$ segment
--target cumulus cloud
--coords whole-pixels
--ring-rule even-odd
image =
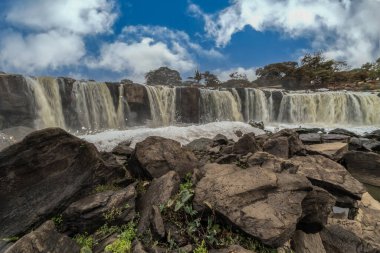
[[[23,36],[19,33],[7,33],[0,42],[0,63],[1,65],[11,69],[23,70],[29,72],[31,72],[37,69],[43,69],[47,67],[54,69],[60,67],[58,66],[75,64],[85,53],[85,47],[83,41],[79,36],[71,34],[64,34],[64,35],[54,31],[49,31],[51,32],[34,34]]]
[[[192,71],[196,68],[195,60],[197,56],[204,57],[222,58],[223,56],[217,51],[213,49],[208,50],[197,44],[191,41],[189,36],[184,32],[169,29],[165,27],[155,26],[129,26],[124,28],[117,41],[109,43],[105,43],[101,48],[99,57],[87,61],[87,65],[91,68],[99,68],[121,73],[129,73],[129,77],[140,82],[144,80],[144,75],[149,71],[164,66],[172,68],[184,73]]]
[[[5,31],[1,31],[0,44],[0,67],[8,70],[32,73],[43,70],[50,69],[54,70],[61,67],[70,66],[80,64],[80,60],[86,55],[86,51],[84,39],[86,35],[89,35],[107,32],[114,22],[117,15],[114,11],[114,4],[113,0],[56,0],[52,1],[46,0],[41,0],[27,1],[15,0],[9,5],[9,9],[3,10],[5,14],[5,22],[12,28]]]
[[[205,14],[196,4],[190,4],[189,9],[193,15],[203,18],[205,22],[205,29],[208,35],[216,40],[216,46],[223,47],[229,43],[233,35],[248,26],[257,31],[274,30],[293,38],[302,37],[311,38],[313,50],[325,50],[327,56],[345,60],[353,66],[357,66],[368,61],[372,61],[380,56],[380,20],[377,15],[380,5],[380,0],[313,0],[291,0],[287,1],[279,0],[234,0],[230,6],[216,14]]]
[[[247,76],[248,80],[251,81],[255,80],[257,78],[256,73],[256,68],[251,68],[235,67],[237,68],[223,69],[217,69],[213,71],[212,72],[216,74],[221,81],[226,81],[230,79],[230,74],[233,73],[237,72],[238,74],[242,74]]]

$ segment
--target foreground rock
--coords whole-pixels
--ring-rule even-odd
[[[360,181],[364,183],[380,187],[380,156],[379,154],[368,152],[353,151],[346,153],[343,157],[342,162],[346,167],[349,172],[356,178]]]
[[[51,221],[47,221],[42,225],[34,231],[24,236],[20,239],[12,246],[5,251],[5,253],[27,253],[31,252],[36,253],[80,253],[80,247],[70,238],[57,232],[55,229],[54,223]]]
[[[182,177],[191,172],[198,167],[198,160],[191,151],[181,147],[180,143],[176,141],[160,137],[153,136],[147,138],[141,142],[136,144],[135,151],[129,163],[133,173],[136,177],[152,179],[153,178],[158,178],[170,171],[174,170]]]
[[[352,176],[350,174],[343,166],[325,157],[317,155],[311,156],[295,156],[289,161],[298,166],[297,174],[304,175],[315,185],[325,189],[335,196],[343,195],[348,196],[356,200],[360,200],[362,195],[365,191],[363,185]]]
[[[345,253],[349,252],[356,253],[365,253],[380,252],[380,203],[375,200],[367,193],[365,193],[362,199],[359,203],[359,208],[358,213],[354,220],[340,219],[330,219],[328,224],[321,233],[321,237],[325,248],[327,252]]]
[[[171,171],[159,178],[153,180],[147,191],[137,203],[137,209],[140,214],[140,218],[138,226],[138,232],[142,233],[149,228],[150,222],[152,219],[154,211],[154,206],[158,207],[163,204],[166,204],[171,197],[178,192],[180,181],[178,174],[174,171]]]
[[[257,167],[253,167],[243,170],[235,165],[227,165],[209,164],[204,167],[205,177],[201,179],[196,188],[194,202],[198,206],[209,206],[242,230],[266,244],[273,247],[278,247],[285,243],[291,236],[295,230],[298,221],[302,215],[302,201],[312,189],[310,184],[306,178],[301,176],[288,174],[279,174]]]
[[[302,231],[298,230],[294,234],[293,238],[294,244],[294,248],[296,253],[300,252],[301,253],[326,253],[326,251],[324,247],[319,233],[311,234],[307,234]]]
[[[273,135],[268,138],[263,145],[263,151],[267,152],[274,155],[278,157],[287,159],[295,155],[304,153],[305,146],[304,148],[302,141],[299,138],[298,133],[292,130],[284,129]]]
[[[26,137],[23,141],[7,148],[0,153],[0,201],[1,205],[0,214],[0,238],[9,237],[21,234],[39,225],[44,221],[62,211],[72,202],[88,192],[97,184],[105,180],[109,172],[103,163],[98,152],[94,146],[57,128],[53,128],[34,132]]]
[[[335,142],[333,143],[328,143],[309,145],[308,144],[307,149],[312,151],[319,152],[337,161],[341,159],[346,152],[348,152],[348,143]]]
[[[110,224],[124,224],[131,220],[135,217],[135,202],[136,192],[133,184],[127,187],[127,188],[116,191],[106,191],[91,195],[73,203],[63,212],[63,230],[70,233],[72,235],[79,233],[92,233],[106,222]]]

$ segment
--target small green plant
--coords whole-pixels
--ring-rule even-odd
[[[122,214],[123,210],[122,208],[112,207],[112,208],[103,214],[103,218],[104,217],[106,221],[113,221],[115,220]]]
[[[111,244],[106,246],[105,249],[106,252],[115,253],[130,253],[131,251],[132,245],[132,241],[135,239],[136,235],[136,225],[132,220],[121,233],[117,239]]]
[[[53,217],[52,216],[52,220],[57,228],[58,228],[62,225],[63,221],[63,219],[62,214],[58,215],[57,215]]]
[[[81,252],[92,252],[92,249],[94,245],[94,239],[92,236],[88,236],[88,234],[86,233],[84,234],[77,234],[74,238],[74,239],[81,248]]]
[[[208,252],[205,241],[203,239],[201,243],[202,244],[196,245],[198,246],[194,249],[193,253],[208,253]]]
[[[119,233],[121,232],[121,228],[118,226],[109,226],[107,223],[105,224],[96,231],[98,235],[104,236],[109,235],[115,233]]]
[[[121,187],[116,186],[112,184],[107,184],[105,185],[97,185],[94,190],[94,193],[98,193],[108,191],[116,191],[121,189]]]
[[[20,238],[16,236],[13,236],[11,237],[2,238],[1,240],[7,242],[15,242]]]

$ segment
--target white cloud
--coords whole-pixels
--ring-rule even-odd
[[[42,31],[51,30],[63,30],[75,33],[86,34],[90,34],[106,32],[113,24],[117,16],[117,14],[113,12],[115,2],[107,0],[41,0],[25,1],[15,0],[11,7],[7,12],[6,21],[10,23],[27,27]]]
[[[257,31],[276,30],[290,37],[307,37],[312,39],[313,50],[325,50],[327,55],[339,59],[347,60],[349,64],[356,66],[368,61],[372,61],[380,56],[380,20],[377,15],[380,5],[380,0],[312,0],[291,0],[287,1],[279,0],[234,0],[230,6],[216,14],[206,14],[196,5],[190,4],[189,9],[191,13],[204,19],[206,33],[215,39],[217,46],[223,47],[227,45],[233,35],[248,26]]]
[[[6,31],[1,31],[0,42],[0,67],[8,71],[26,72],[31,73],[49,69],[54,70],[61,67],[72,66],[81,64],[81,60],[86,54],[84,38],[88,35],[107,32],[112,25],[117,15],[113,12],[114,6],[114,0],[56,0],[52,1],[48,0],[41,0],[27,1],[15,0],[10,5],[9,9],[5,10],[5,21],[14,28]]]
[[[223,69],[217,69],[211,72],[218,76],[219,80],[224,81],[231,79],[229,75],[236,72],[240,74],[246,75],[249,81],[252,81],[256,79],[257,78],[256,73],[256,68],[251,68],[235,67],[237,68]]]
[[[20,71],[25,71],[29,73],[47,68],[53,69],[57,69],[58,67],[76,64],[85,53],[85,47],[83,41],[78,35],[62,34],[53,31],[45,33],[32,34],[24,37],[19,33],[7,33],[0,42],[0,66],[10,69]]]
[[[124,28],[117,41],[104,44],[101,48],[99,57],[88,60],[87,65],[91,68],[95,68],[106,69],[114,72],[123,73],[128,73],[130,78],[140,82],[144,81],[144,75],[149,71],[160,67],[165,66],[175,69],[183,73],[191,72],[196,68],[195,59],[198,56],[210,58],[222,58],[223,56],[217,51],[213,49],[207,50],[195,43],[191,41],[189,36],[185,32],[172,30],[165,27],[155,26],[129,26]]]

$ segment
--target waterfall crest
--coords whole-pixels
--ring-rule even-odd
[[[378,96],[374,94],[365,93],[343,92],[325,92],[323,93],[308,93],[304,94],[296,93],[285,94],[281,102],[278,120],[280,122],[297,123],[315,123],[338,124],[369,125],[380,125],[380,116],[379,112],[380,106],[380,100]]]
[[[36,79],[31,77],[26,77],[25,79],[29,89],[31,90],[34,95],[35,105],[36,103],[38,117],[35,121],[36,128],[57,127],[66,128],[62,105],[61,96],[59,91],[59,87],[57,79],[49,77],[40,77]]]
[[[149,104],[152,120],[151,124],[154,126],[167,126],[175,122],[176,114],[176,95],[175,88],[173,88],[162,86],[151,86],[147,85],[146,88],[149,100]]]
[[[241,112],[241,103],[240,99],[236,99],[232,92],[228,91],[214,90],[202,89],[200,90],[201,98],[200,96],[201,116],[201,123],[207,123],[217,121],[242,121],[243,119]]]
[[[116,129],[125,127],[125,123],[123,103],[119,103],[120,111],[115,108],[110,91],[105,83],[98,83],[90,81],[87,82],[83,81],[77,81],[73,84],[72,95],[75,99],[75,108],[81,127],[87,129]]]
[[[245,91],[245,117],[247,121],[253,120],[258,121],[262,121],[266,123],[272,121],[272,109],[271,111],[273,101],[271,99],[267,99],[265,94],[264,91],[257,89],[246,88]]]

